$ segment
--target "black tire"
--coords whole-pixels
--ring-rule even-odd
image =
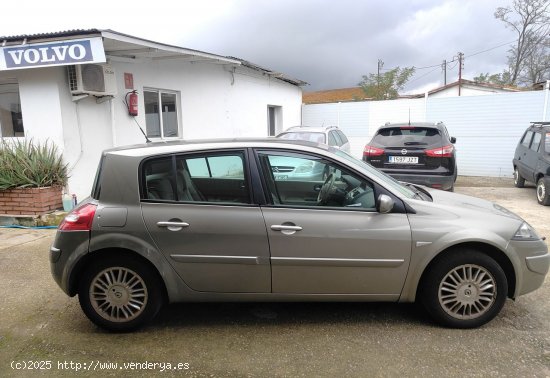
[[[135,257],[127,256],[115,256],[96,260],[85,271],[79,286],[79,302],[84,313],[93,323],[100,327],[113,332],[125,332],[134,330],[152,320],[163,305],[164,297],[159,278],[151,268]],[[95,289],[95,295],[93,299],[91,289]]]
[[[546,206],[550,205],[550,194],[548,189],[549,189],[546,183],[545,176],[541,177],[537,180],[536,191],[537,200],[539,204]]]
[[[517,168],[518,167],[515,167],[513,177],[514,175],[514,185],[519,188],[523,188],[525,183],[525,179],[521,176]]]
[[[508,287],[506,275],[498,263],[490,257],[478,251],[467,249],[462,249],[441,257],[430,267],[422,281],[420,300],[424,307],[434,320],[443,325],[448,327],[465,329],[478,327],[490,321],[500,312],[507,298]]]

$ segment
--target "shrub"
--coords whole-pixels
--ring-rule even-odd
[[[18,139],[14,140],[1,139],[0,146],[0,190],[4,190],[14,188],[31,188],[53,186],[65,186],[68,178],[68,165],[63,163],[61,154],[58,151],[57,146],[50,142],[40,143],[36,143],[31,140],[22,140]]]

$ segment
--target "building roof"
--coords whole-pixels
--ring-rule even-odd
[[[500,85],[488,83],[481,83],[469,80],[461,79],[460,82],[461,85],[466,85],[470,87],[475,87],[495,90],[507,92],[516,92],[520,91],[518,88],[505,85]],[[428,96],[460,85],[458,80],[443,86],[433,89],[428,92]],[[408,96],[406,97],[413,98],[420,98],[425,96],[425,93],[419,94]]]
[[[369,100],[361,87],[352,87],[350,88],[346,88],[327,90],[311,92],[304,92],[302,98],[303,104],[331,103],[336,102],[343,102],[360,101]]]
[[[45,42],[56,40],[96,37],[102,37],[105,53],[108,58],[125,59],[129,61],[137,61],[145,59],[159,60],[168,59],[176,59],[193,62],[205,61],[211,63],[247,67],[268,76],[298,86],[306,85],[307,83],[301,80],[292,78],[280,73],[264,68],[242,59],[214,54],[201,51],[157,42],[133,36],[107,29],[76,29],[64,31],[0,37],[0,46],[6,46]]]

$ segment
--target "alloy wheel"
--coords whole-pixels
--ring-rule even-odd
[[[127,322],[132,320],[139,316],[144,310],[147,304],[148,298],[148,292],[144,280],[136,273],[128,268],[120,267],[110,267],[97,274],[92,280],[89,291],[90,302],[97,313],[105,319],[114,322]]]
[[[544,181],[545,180],[540,179],[537,186],[536,190],[537,198],[539,202],[543,202],[545,200],[546,196],[546,187]]]
[[[495,301],[497,294],[497,285],[495,279],[488,270],[481,266],[473,264],[466,264],[457,267],[446,274],[439,285],[438,296],[439,303],[446,313],[455,318],[465,320],[478,318],[489,310]]]

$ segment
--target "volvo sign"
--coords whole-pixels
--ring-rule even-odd
[[[106,62],[105,55],[101,37],[94,38],[71,40],[12,46],[8,46],[0,48],[0,70],[6,70],[66,65],[70,65],[88,63],[102,63]]]

